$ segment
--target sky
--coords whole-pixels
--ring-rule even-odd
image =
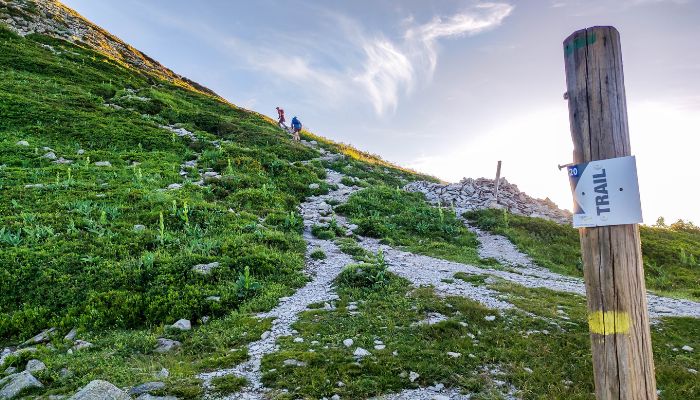
[[[694,167],[700,142],[700,0],[531,0],[527,1],[319,0],[193,1],[183,0],[62,0],[67,5],[176,72],[209,87],[233,103],[275,117],[277,105],[285,109],[289,117],[297,115],[307,129],[328,138],[350,144],[394,162],[454,183],[464,177],[494,177],[498,159],[503,161],[502,176],[532,196],[550,199],[571,210],[572,198],[565,170],[559,172],[557,165],[571,162],[573,149],[569,127],[562,41],[574,31],[596,25],[614,25],[621,35],[632,152],[637,158],[644,223],[653,224],[660,215],[669,223],[680,218],[700,223]]]

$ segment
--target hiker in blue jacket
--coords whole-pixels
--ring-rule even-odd
[[[300,132],[302,128],[302,124],[299,119],[295,116],[294,116],[292,120],[291,124],[293,131],[293,139],[299,141],[300,139],[299,132]]]

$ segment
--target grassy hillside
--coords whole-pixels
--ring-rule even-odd
[[[172,85],[126,67],[95,52],[41,35],[20,37],[0,27],[0,315],[0,345],[18,344],[46,328],[56,327],[62,335],[77,326],[81,338],[99,344],[100,350],[71,357],[72,377],[41,376],[68,391],[108,371],[115,384],[136,381],[161,365],[169,365],[174,371],[172,386],[178,388],[178,379],[232,360],[220,358],[232,348],[243,345],[265,329],[266,323],[236,313],[268,309],[305,282],[303,269],[305,244],[300,235],[303,222],[296,209],[304,197],[326,191],[325,170],[319,163],[300,163],[318,156],[319,152],[293,142],[272,123],[261,115],[227,105],[215,98]],[[354,149],[327,141],[321,144],[330,151],[346,153],[351,159],[334,165],[371,181],[401,184],[417,176]],[[163,335],[163,327],[185,317],[196,324],[209,317],[215,321],[191,333],[175,335],[188,350],[173,356],[149,355],[130,361],[132,354],[151,353],[156,337]],[[67,356],[46,359],[53,373],[69,363]],[[174,124],[194,133],[195,141],[161,127]],[[192,266],[218,262],[209,276],[192,270]],[[192,163],[221,176],[202,178]],[[182,184],[179,190],[167,190],[170,184]],[[72,163],[56,163],[52,156]],[[5,363],[19,365],[20,359]],[[65,350],[66,343],[55,343]]]
[[[641,226],[640,231],[647,288],[658,292],[700,301],[700,229],[683,221],[666,227],[655,227]],[[583,276],[578,231],[572,227],[559,225],[542,219],[519,216],[505,213],[499,210],[484,210],[467,213],[466,217],[474,222],[480,228],[506,236],[523,251],[529,254],[536,263],[557,272],[575,276]]]

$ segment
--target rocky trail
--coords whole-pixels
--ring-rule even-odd
[[[306,285],[291,296],[281,299],[280,304],[272,310],[257,316],[261,318],[274,318],[272,328],[263,334],[259,340],[248,344],[250,360],[233,368],[220,370],[200,375],[206,388],[210,387],[212,378],[233,374],[248,379],[249,385],[242,391],[225,399],[262,399],[269,390],[263,387],[261,380],[261,361],[264,356],[278,351],[277,339],[284,336],[294,336],[298,333],[291,326],[310,304],[326,302],[325,309],[333,309],[333,301],[337,297],[331,284],[344,267],[353,262],[351,257],[341,252],[333,240],[319,240],[310,233],[313,226],[326,224],[333,219],[350,233],[357,226],[350,225],[344,217],[334,214],[332,204],[342,204],[360,187],[348,187],[340,182],[344,175],[327,169],[326,183],[336,188],[323,195],[310,197],[299,207],[304,220],[304,238],[307,243],[307,263],[306,272],[310,280]],[[506,301],[505,296],[497,291],[454,278],[454,274],[458,272],[475,275],[488,275],[533,288],[542,288],[584,295],[585,289],[582,279],[563,276],[537,266],[505,238],[470,227],[477,235],[480,242],[479,252],[481,257],[498,259],[508,270],[479,267],[444,260],[399,250],[380,243],[377,239],[355,236],[360,246],[373,253],[381,251],[390,271],[408,280],[415,286],[433,286],[439,295],[461,296],[476,300],[488,307],[498,310],[515,307]],[[694,302],[649,295],[650,316],[690,316],[700,318],[700,304]],[[470,397],[440,386],[408,390],[378,398],[387,400],[430,399],[466,399]],[[309,256],[315,249],[320,249],[328,256],[322,260],[313,260]],[[340,157],[322,150],[321,161]],[[514,398],[515,388],[507,388],[506,398]],[[317,148],[316,143],[302,142],[308,146]],[[297,360],[286,360],[292,363]]]

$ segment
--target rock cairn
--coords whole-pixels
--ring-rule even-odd
[[[519,215],[542,218],[562,224],[570,224],[573,216],[569,211],[558,208],[556,204],[548,198],[543,200],[533,198],[520,191],[517,186],[508,182],[505,178],[501,178],[501,182],[499,186],[499,194],[497,202],[494,193],[494,180],[483,178],[476,179],[464,178],[460,182],[451,184],[440,184],[423,181],[418,181],[410,183],[403,188],[408,191],[424,193],[428,202],[448,207],[454,207],[455,211],[460,215],[467,211],[486,209],[490,208],[505,209],[514,214]]]

